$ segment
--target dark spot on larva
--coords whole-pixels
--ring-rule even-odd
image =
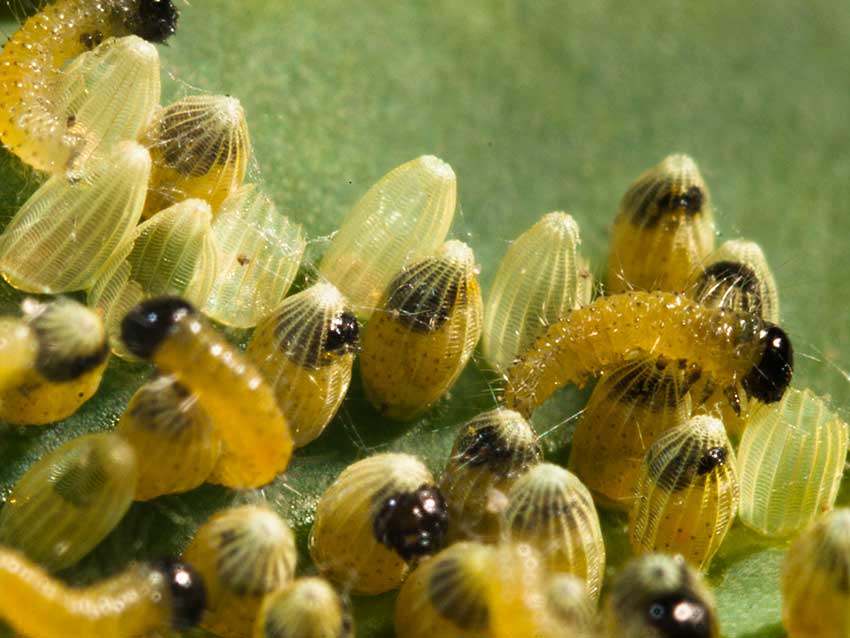
[[[69,129],[73,127],[76,123],[76,116],[73,114],[69,114],[66,119],[66,127]]]
[[[438,561],[432,568],[428,584],[428,594],[432,605],[441,615],[466,632],[483,632],[489,627],[489,614],[485,593],[476,581],[471,583],[458,558],[448,557]]]
[[[102,43],[104,37],[102,32],[98,31],[94,31],[92,32],[87,32],[80,35],[80,42],[87,50],[91,50],[98,46]]]
[[[187,563],[173,559],[162,559],[153,565],[163,576],[169,587],[170,596],[168,602],[170,606],[172,627],[178,630],[186,629],[196,626],[199,622],[206,605],[207,594],[205,585],[202,577],[192,566]]]
[[[465,429],[458,439],[456,457],[456,461],[462,466],[478,467],[485,466],[491,471],[498,474],[507,475],[515,472],[520,473],[541,459],[542,453],[540,447],[536,442],[521,441],[510,441],[505,438],[503,433],[495,425],[486,425],[482,427],[471,426]]]
[[[455,262],[439,258],[432,258],[411,266],[396,277],[390,285],[386,309],[394,313],[403,325],[415,332],[424,333],[435,332],[448,321],[454,308],[466,302],[467,292],[467,284],[459,265]]]
[[[30,325],[36,336],[38,344],[38,351],[35,364],[37,371],[48,381],[59,383],[75,380],[101,365],[109,355],[109,344],[104,332],[102,341],[89,345],[85,338],[81,338],[79,343],[75,342],[73,348],[68,348],[69,343],[58,343],[56,331],[52,326],[56,321],[54,313],[62,312],[58,305],[48,304],[42,312],[32,320]]]
[[[445,500],[437,487],[430,485],[424,485],[412,492],[399,492],[386,497],[379,507],[373,521],[373,534],[380,543],[392,549],[405,561],[436,553],[442,548],[448,526],[448,514]]]
[[[249,257],[243,254],[239,254],[237,257],[237,262],[238,262],[240,266],[244,266],[250,263],[250,261],[251,261]]]
[[[674,214],[683,213],[688,219],[701,213],[704,204],[705,196],[700,186],[692,185],[683,191],[681,183],[668,180],[655,180],[638,186],[625,195],[622,206],[624,210],[633,210],[631,222],[645,228],[653,228],[666,218]]]
[[[687,488],[693,484],[696,473],[702,457],[702,451],[696,441],[685,441],[674,454],[667,448],[663,449],[649,459],[648,470],[648,476],[656,485],[670,492],[679,491]]]
[[[653,599],[646,603],[645,610],[645,618],[647,623],[659,630],[659,636],[666,638],[711,638],[713,619],[710,611],[703,601],[691,596],[684,597],[677,594],[670,594]]]
[[[279,342],[279,349],[290,360],[305,368],[318,368],[330,365],[338,360],[339,356],[352,352],[356,349],[359,341],[359,325],[355,316],[347,310],[331,315],[310,296],[305,296],[300,302],[291,304],[277,317],[274,333]]]
[[[747,393],[765,403],[780,401],[791,380],[793,372],[793,349],[790,339],[782,329],[775,325],[766,323],[758,335],[761,347],[761,355],[758,361],[740,383]]]
[[[654,360],[649,359],[630,370],[619,373],[611,388],[611,393],[616,395],[617,400],[623,403],[638,405],[651,410],[671,409],[680,406],[691,387],[702,375],[701,366],[682,360],[670,361],[662,356]]]
[[[749,313],[762,317],[763,303],[757,274],[749,267],[740,263],[728,261],[720,261],[707,266],[695,284],[693,296],[695,300],[706,306]]]
[[[183,409],[180,405],[191,396],[187,388],[175,381],[166,386],[162,384],[146,385],[139,390],[129,414],[142,427],[163,436],[179,436],[192,422],[192,414],[189,409]]]
[[[182,298],[170,296],[156,297],[141,303],[130,310],[121,322],[121,339],[130,352],[136,356],[146,359],[151,357],[164,340],[168,337],[175,325],[184,318],[196,313],[194,307]]]
[[[740,417],[742,412],[741,397],[737,385],[732,385],[725,388],[723,392],[728,403],[732,408],[736,415]]]
[[[125,17],[127,29],[132,33],[150,42],[163,42],[175,33],[179,17],[179,13],[172,0],[138,0],[138,8],[136,12],[131,12]]]
[[[728,450],[724,447],[713,447],[704,453],[697,466],[697,475],[706,475],[716,468],[725,464],[728,454]]]
[[[333,318],[329,326],[325,337],[324,348],[325,351],[339,354],[353,351],[357,346],[359,339],[359,324],[355,316],[349,312],[343,312]]]

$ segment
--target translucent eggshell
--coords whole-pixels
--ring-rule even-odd
[[[137,139],[148,124],[160,102],[160,64],[157,50],[154,45],[136,36],[107,39],[93,50],[80,55],[63,68],[54,91],[54,112],[67,120],[68,126],[65,135],[74,141],[68,168],[81,168],[95,156],[101,156],[123,140]]]
[[[201,622],[201,626],[219,636],[237,638],[250,635],[261,604],[265,596],[286,586],[294,577],[297,558],[294,535],[289,527],[277,513],[263,505],[245,505],[224,510],[216,514],[201,526],[184,553],[184,557],[203,577],[207,593],[206,612]]]
[[[251,144],[244,110],[238,99],[229,96],[204,95],[186,97],[159,110],[154,116],[142,138],[145,146],[149,147],[153,163],[149,190],[144,210],[145,218],[186,198],[198,198],[207,201],[215,214],[224,200],[243,183],[251,153]]]
[[[171,377],[157,377],[139,388],[130,400],[115,430],[135,449],[139,475],[134,499],[147,500],[166,494],[186,492],[202,484],[211,474],[221,451],[221,443],[209,417],[191,394]]]
[[[101,275],[91,288],[88,295],[88,303],[103,313],[114,351],[124,358],[131,358],[129,352],[121,346],[120,323],[130,309],[145,299],[161,295],[179,295],[196,304],[203,302],[208,295],[217,272],[218,256],[211,229],[211,211],[206,201],[190,199],[170,207],[151,219],[137,226],[132,236],[118,248],[105,266]]]
[[[88,434],[68,442],[34,464],[18,482],[0,512],[0,543],[19,550],[52,572],[69,567],[91,551],[119,522],[132,502],[137,480],[136,458],[132,448],[119,436],[111,433]]]
[[[444,241],[452,222],[456,201],[456,178],[451,166],[429,154],[400,165],[381,178],[354,206],[344,219],[320,263],[319,273],[336,286],[353,305],[359,318],[365,321],[379,304],[379,299],[392,280],[405,266],[434,252]]]
[[[563,319],[571,309],[589,303],[594,283],[587,262],[578,251],[581,242],[578,225],[570,215],[560,212],[553,212],[546,215],[513,242],[502,260],[487,298],[482,339],[482,351],[487,360],[498,371],[504,372],[511,366],[518,355],[522,354],[545,329],[549,325]]]
[[[459,428],[447,465],[440,482],[440,489],[448,505],[450,520],[450,537],[489,541],[498,540],[500,530],[500,507],[513,483],[543,457],[536,435],[529,424],[519,413],[501,407],[477,416]]]
[[[564,629],[576,638],[590,638],[596,635],[597,624],[596,611],[596,602],[589,596],[586,585],[583,580],[571,574],[563,573],[554,573],[548,577],[546,588],[546,595],[549,609]]]
[[[504,526],[506,537],[513,542],[527,543],[539,551],[548,569],[574,574],[585,582],[589,593],[594,600],[598,598],[605,569],[605,550],[598,516],[590,493],[577,477],[563,468],[546,462],[533,467],[515,482],[508,493],[508,504],[504,512]]]
[[[255,622],[253,638],[354,638],[353,620],[346,604],[330,583],[320,577],[307,577],[298,579],[280,590],[267,596]]]
[[[246,349],[246,356],[252,360],[274,390],[278,405],[290,424],[296,447],[304,446],[319,436],[339,409],[350,383],[355,350],[358,342],[358,325],[344,298],[332,284],[320,282],[288,298],[267,318],[258,325]]]
[[[270,199],[253,185],[247,185],[236,191],[222,203],[213,223],[213,234],[220,256],[217,275],[203,307],[203,312],[220,323],[241,328],[253,327],[272,312],[283,300],[298,270],[306,245],[301,226],[294,224],[285,216],[280,214]]]
[[[606,293],[611,294],[634,289],[682,292],[694,273],[714,248],[714,222],[708,189],[696,164],[688,155],[669,155],[659,164],[638,177],[623,197],[614,225],[606,279]]]
[[[770,536],[788,536],[806,527],[824,512],[832,509],[839,491],[848,449],[848,425],[809,389],[801,390],[791,387],[778,403],[759,405],[752,414],[738,451],[738,464],[741,481],[740,519],[748,526],[762,534]]]
[[[86,289],[98,278],[111,255],[133,233],[144,202],[151,164],[148,152],[136,142],[120,142],[107,157],[88,166],[77,175],[59,175],[52,177],[35,192],[12,219],[0,239],[0,269],[10,285],[23,291],[47,294]]]
[[[658,551],[673,554],[681,554],[697,568],[705,569],[723,541],[735,518],[740,496],[735,456],[721,420],[702,415],[693,417],[685,424],[670,430],[655,441],[648,451],[635,487],[635,500],[629,516],[629,536],[633,551],[638,554]]]

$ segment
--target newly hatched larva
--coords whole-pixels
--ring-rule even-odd
[[[162,42],[175,31],[178,14],[172,0],[106,0],[99,2],[84,0],[57,0],[28,19],[6,43],[0,56],[0,134],[3,145],[25,162],[37,169],[55,173],[63,172],[85,141],[74,129],[76,122],[73,114],[55,108],[57,103],[53,96],[56,83],[68,61],[94,47],[106,38],[133,34],[151,42]],[[120,100],[127,97],[125,93],[116,93]]]
[[[251,153],[251,144],[243,107],[236,97],[213,95],[186,97],[160,110],[154,117],[142,140],[149,148],[153,162],[149,189],[143,215],[147,217],[186,198],[198,198],[207,201],[214,212],[228,196],[243,183]]]
[[[301,226],[293,223],[278,211],[271,199],[253,185],[248,185],[239,189],[223,202],[213,222],[213,234],[219,254],[216,278],[203,306],[203,312],[222,324],[244,328],[252,327],[269,315],[283,300],[298,270],[306,245]]]
[[[549,609],[565,631],[565,635],[577,638],[591,638],[596,636],[597,627],[596,602],[589,596],[585,582],[574,575],[565,573],[555,573],[548,577],[546,587],[546,595]]]
[[[103,313],[114,352],[123,357],[130,356],[120,341],[120,323],[129,310],[145,299],[163,295],[180,295],[192,304],[202,304],[206,299],[217,273],[217,250],[212,234],[210,208],[206,202],[196,199],[189,199],[174,205],[137,227],[131,237],[119,246],[88,293],[88,303]]]
[[[590,302],[593,280],[586,261],[577,250],[581,242],[578,225],[570,215],[562,212],[554,212],[546,215],[513,242],[502,260],[487,298],[482,339],[482,351],[488,362],[501,372],[505,372],[513,363],[516,357],[524,352],[547,326],[564,318],[573,309]]]
[[[132,502],[137,480],[137,465],[134,450],[119,436],[111,433],[88,434],[69,441],[34,464],[16,484],[0,512],[0,544],[15,548],[51,571],[63,569],[74,564],[93,549],[120,521]]]
[[[109,345],[103,322],[98,314],[70,298],[58,298],[44,303],[26,298],[22,304],[23,317],[19,319],[5,318],[0,325],[0,340],[4,345],[1,353],[0,421],[21,425],[40,425],[59,421],[74,413],[95,394],[100,384],[108,361]]]
[[[279,515],[266,506],[247,505],[221,511],[202,525],[184,553],[184,559],[195,567],[204,579],[207,593],[207,609],[201,621],[202,627],[224,638],[250,636],[254,622],[265,596],[286,586],[294,577],[297,555],[293,533]]]
[[[163,374],[170,374],[198,400],[198,404],[212,419],[216,432],[222,441],[223,451],[209,481],[232,487],[257,487],[267,484],[286,468],[292,453],[293,443],[288,424],[278,408],[272,388],[264,381],[261,374],[241,353],[213,328],[204,322],[197,311],[185,300],[175,297],[157,297],[142,303],[130,311],[121,323],[122,342],[131,354],[154,363]]]
[[[405,578],[412,562],[440,550],[447,532],[448,518],[445,502],[430,473],[418,458],[404,454],[378,454],[354,463],[344,470],[322,496],[318,505],[309,543],[311,555],[316,566],[328,577],[357,593],[377,594],[397,588]]]
[[[649,554],[632,560],[616,578],[604,606],[605,638],[719,638],[720,632],[713,595],[696,571],[678,556],[674,557],[662,554]]]
[[[530,544],[539,551],[549,570],[571,573],[582,579],[587,585],[588,593],[594,600],[598,598],[605,569],[605,551],[598,515],[589,491],[576,476],[561,467],[546,462],[533,467],[515,482],[508,493],[508,503],[503,513],[505,534],[511,541]]]
[[[633,501],[633,492],[647,448],[663,433],[673,427],[684,424],[690,416],[692,402],[689,391],[702,375],[699,368],[681,360],[674,361],[638,352],[632,358],[602,375],[598,381],[576,426],[570,451],[569,466],[599,500],[612,507],[629,509]]]
[[[44,570],[17,553],[0,547],[0,618],[17,632],[32,638],[54,638],[58,636],[73,636],[77,638],[122,638],[168,634],[198,625],[205,603],[205,590],[203,580],[189,564],[167,559],[151,564],[133,564],[120,574],[86,587],[72,588],[53,578]]]
[[[339,409],[350,383],[355,352],[359,342],[359,326],[357,320],[339,291],[330,283],[320,282],[288,298],[266,319],[258,325],[246,350],[246,356],[251,359],[274,390],[279,407],[289,422],[296,447],[301,447],[318,437]]]
[[[102,155],[123,140],[137,139],[148,124],[160,102],[160,63],[156,47],[137,36],[107,39],[94,49],[79,56],[63,69],[57,80],[52,108],[57,117],[65,116],[64,137],[69,140],[77,138],[65,170],[81,169],[94,155]]]
[[[440,489],[448,505],[450,537],[493,541],[499,538],[500,527],[500,503],[505,501],[507,492],[516,480],[542,459],[542,454],[536,435],[529,424],[519,413],[501,407],[478,415],[463,425],[457,433],[447,466],[441,478]]]
[[[763,534],[771,536],[786,536],[803,529],[822,513],[832,509],[839,491],[848,447],[848,425],[810,390],[801,390],[791,387],[779,403],[758,406],[751,415],[738,452],[738,465],[741,482],[741,500],[739,514],[745,524]]]
[[[632,289],[647,290],[683,291],[692,274],[714,248],[714,223],[708,190],[694,160],[686,155],[670,155],[659,164],[638,177],[623,197],[614,225],[606,281],[606,291],[610,294]]]
[[[680,553],[698,569],[705,569],[724,539],[735,518],[740,496],[735,457],[722,422],[714,417],[699,415],[662,435],[648,450],[635,487],[635,500],[629,516],[629,536],[633,551],[638,554],[651,552]]]
[[[188,491],[204,483],[214,469],[221,451],[221,441],[209,415],[201,408],[196,397],[171,376],[156,377],[138,389],[130,400],[115,430],[133,447],[137,457],[138,477],[134,500],[148,500],[162,495]]]
[[[482,303],[474,254],[464,242],[453,240],[444,244],[433,256],[408,266],[389,284],[376,311],[364,329],[360,359],[361,373],[367,397],[380,413],[392,419],[409,420],[424,412],[453,386],[472,354],[481,334],[482,318]]]
[[[846,638],[850,633],[850,526],[850,509],[842,508],[827,514],[796,539],[787,552],[783,565],[781,581],[782,600],[782,623],[789,635],[795,638]]]
[[[452,222],[456,201],[456,178],[451,166],[429,154],[403,164],[385,175],[358,201],[347,215],[322,259],[319,269],[321,275],[336,286],[355,307],[358,318],[367,319],[379,303],[380,298],[392,280],[406,265],[432,254],[444,241]]]
[[[85,167],[78,175],[54,175],[32,195],[11,220],[0,238],[0,270],[8,283],[17,289],[40,294],[55,293],[86,289],[95,282],[109,258],[121,244],[131,236],[139,219],[144,201],[151,165],[149,153],[136,142],[126,141],[118,144],[109,155]]]
[[[509,371],[505,402],[508,407],[528,415],[559,388],[571,383],[581,386],[592,376],[618,365],[635,351],[642,351],[674,361],[682,359],[701,368],[704,381],[723,388],[740,382],[748,394],[766,403],[779,401],[790,382],[793,368],[793,351],[790,340],[782,329],[753,315],[707,308],[679,294],[658,292],[630,292],[599,298],[587,306],[572,311],[567,318],[551,326],[518,361]]]
[[[304,577],[296,580],[282,589],[267,596],[257,617],[254,627],[253,638],[355,638],[353,620],[347,604],[327,581],[318,577]]]

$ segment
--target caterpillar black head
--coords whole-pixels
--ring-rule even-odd
[[[132,11],[126,25],[130,32],[150,42],[158,43],[163,42],[176,32],[177,23],[179,18],[179,12],[175,6],[173,0],[138,0],[135,11]]]
[[[150,358],[162,342],[166,339],[174,325],[185,317],[196,312],[193,306],[180,297],[164,296],[150,299],[141,303],[130,310],[121,322],[121,339],[129,351],[134,355],[145,359]]]
[[[646,622],[659,630],[663,636],[679,638],[711,638],[711,614],[704,603],[692,596],[671,594],[651,601],[646,610]]]
[[[201,576],[190,564],[173,559],[167,558],[157,562],[154,566],[162,575],[169,587],[172,610],[172,624],[174,628],[180,630],[196,626],[200,621],[203,612],[206,606],[206,589]]]
[[[761,356],[758,362],[741,382],[748,394],[765,403],[772,403],[780,400],[791,381],[793,370],[793,349],[788,335],[776,325],[766,324],[759,334],[759,338],[762,348]]]
[[[373,530],[376,538],[383,544],[394,550],[406,561],[435,553],[442,548],[448,525],[448,513],[445,501],[439,490],[435,486],[424,485],[415,491],[393,494],[383,502],[374,520]]]

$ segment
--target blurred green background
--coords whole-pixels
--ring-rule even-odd
[[[263,184],[283,211],[303,224],[312,241],[309,252],[314,261],[347,210],[370,185],[393,166],[427,152],[449,161],[458,175],[460,204],[452,235],[471,243],[480,261],[485,292],[509,241],[550,210],[567,210],[578,220],[595,271],[602,273],[611,222],[624,191],[633,178],[671,152],[687,152],[697,160],[713,194],[720,241],[740,235],[762,243],[779,283],[783,321],[797,350],[796,385],[827,395],[846,417],[850,403],[850,355],[848,219],[850,204],[850,4],[830,0],[690,3],[659,0],[649,3],[468,0],[464,2],[197,0],[184,5],[179,33],[162,49],[164,96],[170,99],[199,91],[237,95],[247,110],[257,157],[251,179]],[[130,558],[180,550],[199,522],[230,501],[268,498],[297,528],[303,547],[315,503],[323,488],[352,460],[381,449],[422,453],[435,472],[444,464],[457,423],[493,405],[491,378],[478,365],[469,367],[450,397],[417,423],[402,426],[381,420],[367,405],[356,379],[341,414],[318,441],[299,452],[288,474],[261,493],[233,494],[214,487],[134,506],[117,530],[67,578],[82,582],[120,567]],[[742,638],[782,636],[777,581],[783,546],[768,546],[737,526],[712,567],[725,636]],[[110,428],[149,369],[113,361],[100,394],[66,423],[38,430],[0,429],[0,487],[4,495],[34,459],[82,431]],[[550,457],[559,460],[584,395],[569,391],[535,416],[535,426],[546,435]],[[38,182],[10,156],[0,155],[0,213],[7,220]],[[392,594],[355,601],[359,637],[392,636]],[[625,558],[624,519],[605,515],[605,526],[613,565]],[[18,295],[4,287],[0,296],[5,309],[12,310]],[[17,26],[8,18],[2,27],[9,34]],[[311,571],[305,552],[301,571]]]

